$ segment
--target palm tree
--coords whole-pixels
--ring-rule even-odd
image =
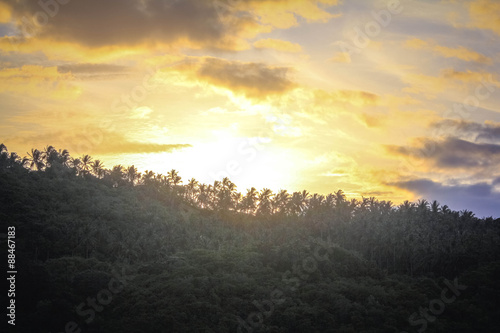
[[[272,192],[270,189],[264,188],[259,195],[258,200],[259,198],[259,203],[257,213],[263,215],[270,215],[271,213],[271,200]]]
[[[47,146],[46,146],[42,152],[42,157],[45,161],[46,166],[49,167],[53,161],[57,159],[57,151],[53,146],[49,145]]]
[[[201,208],[205,208],[208,207],[209,203],[209,196],[210,186],[208,186],[205,184],[201,184],[200,186],[199,184],[197,200],[200,205]]]
[[[77,158],[71,158],[69,164],[72,165],[72,166],[75,171],[76,175],[79,175],[82,171],[82,163],[81,159]]]
[[[417,205],[418,210],[423,212],[428,210],[429,203],[428,201],[424,199],[419,199]]]
[[[1,145],[0,143],[0,160],[3,161],[7,160],[9,158],[8,155],[8,151],[6,146],[2,143]]]
[[[435,200],[434,200],[431,205],[431,210],[433,214],[436,214],[440,212],[440,207],[439,203]]]
[[[241,202],[243,197],[241,193],[242,192],[234,192],[231,194],[231,198],[233,203],[233,207],[234,207],[236,211],[239,211],[240,205]]]
[[[125,168],[121,165],[114,165],[109,175],[111,179],[113,187],[117,187],[121,185],[124,181],[125,176]]]
[[[146,170],[142,177],[142,180],[145,185],[149,185],[153,184],[156,178],[155,177],[155,173],[152,171],[150,171]]]
[[[196,197],[198,187],[199,183],[193,178],[191,178],[186,186],[187,189],[186,194],[189,198],[190,201],[194,201]]]
[[[38,149],[31,149],[31,152],[28,152],[28,157],[24,158],[23,161],[23,165],[28,165],[30,169],[34,169],[32,168],[35,167],[37,171],[41,171],[45,166],[43,159],[42,151],[41,153]]]
[[[228,190],[232,192],[233,191],[236,189],[236,185],[230,181],[228,177],[224,177],[222,181],[222,186],[223,188]]]
[[[9,157],[7,149],[5,145],[3,144],[1,144],[0,147],[0,165],[8,164],[9,162]]]
[[[404,203],[399,206],[400,211],[407,213],[411,213],[413,210],[415,206],[415,204],[410,202],[407,200],[405,200]]]
[[[91,156],[87,155],[83,155],[81,159],[81,174],[85,175],[89,174],[90,170],[91,170],[92,158]]]
[[[180,182],[181,184],[181,178],[178,174],[178,172],[174,169],[173,169],[167,173],[167,176],[172,184],[175,186],[177,186]]]
[[[99,160],[95,160],[91,165],[92,170],[95,176],[99,178],[103,178],[101,177],[103,176],[105,171],[103,163]]]
[[[126,177],[131,184],[134,185],[137,180],[140,176],[140,173],[137,172],[137,170],[134,165],[132,165],[126,169]]]
[[[281,214],[286,214],[289,201],[290,201],[290,194],[286,191],[288,190],[281,190],[274,196],[272,204],[273,208],[273,212],[277,212]]]
[[[340,206],[345,202],[346,198],[343,191],[339,189],[335,194],[334,192],[335,198],[336,206]]]
[[[59,156],[63,165],[67,167],[69,166],[71,159],[71,157],[68,150],[66,149],[62,150],[59,150]]]
[[[247,213],[253,213],[256,207],[257,197],[258,194],[256,189],[253,186],[251,189],[247,190],[247,194],[243,197],[241,205],[242,205],[242,209]]]
[[[214,188],[219,188],[218,192],[214,195],[216,195],[217,208],[223,210],[223,211],[228,210],[234,208],[233,193],[236,189],[236,185],[229,180],[226,176],[221,182],[214,183]]]
[[[21,162],[21,159],[19,155],[15,152],[11,152],[10,157],[10,159],[9,157],[11,163],[15,163],[17,164]]]

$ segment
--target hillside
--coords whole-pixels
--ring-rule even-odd
[[[7,327],[12,332],[401,332],[492,332],[500,330],[500,219],[478,219],[469,211],[453,211],[435,202],[405,203],[399,206],[372,198],[348,200],[340,190],[327,196],[302,192],[273,194],[270,190],[249,189],[246,194],[239,193],[229,179],[207,185],[191,180],[185,184],[174,169],[165,176],[147,172],[141,175],[134,167],[115,166],[110,171],[89,156],[73,159],[67,151],[48,147],[42,151],[33,149],[29,157],[21,158],[1,144],[0,165],[0,194],[1,248],[7,251],[7,227],[15,226],[16,284],[16,325]]]

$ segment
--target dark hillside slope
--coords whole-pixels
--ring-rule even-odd
[[[365,203],[348,201],[339,193],[331,205],[325,199],[318,204],[311,195],[301,211],[273,211],[224,208],[222,195],[212,197],[219,203],[191,199],[189,187],[145,180],[129,182],[123,177],[117,182],[106,176],[98,177],[55,162],[39,171],[30,171],[3,155],[0,161],[0,195],[1,249],[7,249],[7,226],[15,226],[17,278],[16,289],[16,327],[8,326],[8,332],[117,332],[416,332],[492,332],[500,330],[500,250],[499,220],[475,218],[470,212],[434,211],[427,205],[408,204],[396,208],[386,207],[386,203],[375,201]]]

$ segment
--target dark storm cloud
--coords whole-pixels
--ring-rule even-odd
[[[482,124],[474,122],[462,121],[448,119],[438,122],[434,123],[432,126],[435,128],[443,130],[447,130],[463,136],[471,136],[475,142],[486,141],[491,142],[500,141],[500,123],[490,123]]]
[[[494,192],[495,180],[490,184],[483,182],[467,185],[459,185],[449,186],[427,179],[415,179],[417,180],[403,181],[387,184],[389,185],[412,192],[428,200],[438,200],[441,204],[450,206],[451,209],[460,210],[467,209],[476,213],[479,217],[488,216],[500,217],[500,193]]]
[[[500,163],[500,145],[480,143],[476,143],[452,137],[449,137],[443,140],[424,139],[419,140],[417,145],[409,147],[407,146],[386,146],[389,152],[394,154],[417,158],[431,162],[433,165],[444,168],[464,168],[487,167],[493,166]]]
[[[249,24],[248,20],[231,20],[226,23],[222,22],[213,1],[184,0],[180,1],[176,0],[73,0],[63,5],[58,5],[57,12],[54,6],[48,8],[45,12],[55,14],[49,18],[37,36],[42,37],[48,37],[56,40],[76,42],[91,47],[98,47],[110,45],[122,45],[131,46],[147,42],[161,42],[170,43],[183,39],[207,46],[219,40],[229,33],[236,33]],[[24,17],[33,18],[37,12],[44,12],[38,1],[26,0],[8,0],[7,2],[13,9],[15,17],[20,18]]]

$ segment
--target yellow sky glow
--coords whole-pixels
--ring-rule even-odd
[[[418,2],[307,0],[259,1],[203,2],[188,0],[161,7],[158,0],[137,3],[108,0],[105,7],[97,0],[59,4],[48,11],[35,2],[20,6],[16,1],[0,0],[0,141],[23,156],[30,149],[49,145],[69,149],[72,155],[90,154],[110,168],[117,163],[165,174],[174,167],[186,181],[192,177],[208,184],[227,175],[243,193],[248,187],[295,190],[305,190],[325,194],[341,189],[355,197],[372,196],[396,202],[432,196],[442,200],[462,202],[456,193],[474,196],[482,185],[488,188],[478,194],[495,201],[498,195],[498,179],[500,111],[500,18],[498,2],[489,0]],[[35,21],[47,16],[45,24]]]

